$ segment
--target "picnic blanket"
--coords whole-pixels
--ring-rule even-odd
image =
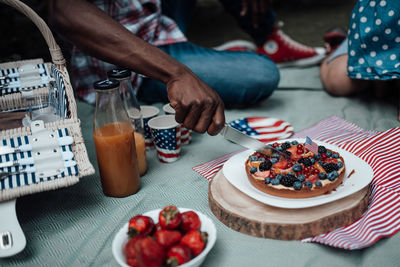
[[[302,242],[317,242],[327,245],[347,249],[359,249],[370,246],[383,237],[391,236],[400,231],[400,153],[398,153],[400,146],[400,127],[396,127],[383,132],[369,131],[361,128],[345,120],[332,116],[321,121],[309,128],[296,133],[292,136],[299,139],[308,136],[316,140],[320,140],[337,146],[352,153],[367,162],[372,168],[374,172],[374,176],[371,185],[371,190],[370,201],[368,209],[359,220],[348,226],[340,228],[328,233],[308,238],[302,240]],[[218,172],[225,162],[232,156],[243,150],[239,150],[206,163],[193,167],[194,170],[209,180]]]

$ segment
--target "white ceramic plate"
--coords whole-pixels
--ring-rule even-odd
[[[193,267],[200,266],[204,259],[215,243],[216,239],[216,228],[213,222],[209,217],[198,211],[192,209],[184,208],[178,208],[180,212],[190,211],[191,210],[195,211],[198,215],[201,222],[201,226],[200,230],[207,232],[208,236],[208,240],[206,246],[202,252],[202,253],[197,256],[190,261],[186,263],[178,266],[181,267]],[[128,228],[128,223],[126,223],[117,233],[112,243],[112,251],[115,259],[120,265],[125,267],[129,267],[126,263],[126,258],[123,249],[128,241],[128,234],[127,236]],[[154,220],[154,223],[158,223],[158,216],[161,209],[155,209],[142,214],[150,217]]]
[[[337,152],[342,156],[345,162],[346,170],[345,177],[342,184],[337,187],[337,189],[328,194],[323,195],[310,198],[292,199],[273,196],[263,192],[254,187],[248,180],[245,170],[245,160],[255,151],[247,150],[232,157],[223,165],[223,174],[232,185],[247,195],[265,204],[281,208],[306,208],[325,204],[348,196],[362,189],[372,181],[373,175],[373,170],[367,163],[353,154],[333,145],[319,141],[313,140],[315,142],[319,145],[323,145],[327,148]],[[296,140],[300,143],[304,143],[306,139],[288,139],[279,141],[280,142],[291,141]],[[348,179],[347,177],[352,170],[356,171]]]

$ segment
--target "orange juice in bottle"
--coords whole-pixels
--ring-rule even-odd
[[[132,85],[131,76],[131,71],[127,69],[115,69],[108,72],[107,73],[108,78],[117,80],[120,82],[119,93],[121,97],[122,101],[124,107],[127,112],[135,131],[134,137],[135,139],[136,149],[139,167],[139,173],[141,176],[145,174],[147,170],[146,150],[145,147],[144,138],[145,134],[143,120],[141,111],[140,106],[135,95]]]
[[[136,193],[140,187],[140,181],[134,134],[134,130],[126,112],[123,106],[118,92],[119,82],[115,80],[103,80],[95,83],[94,87],[96,91],[96,105],[94,121],[94,139],[98,164],[100,173],[103,191],[105,195],[115,197],[125,197]]]

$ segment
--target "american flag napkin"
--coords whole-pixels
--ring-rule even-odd
[[[339,228],[331,232],[308,238],[302,240],[302,242],[316,242],[335,247],[351,250],[364,248],[372,245],[381,238],[391,236],[397,233],[400,229],[400,153],[398,152],[400,148],[400,127],[396,127],[383,132],[369,131],[361,128],[340,118],[334,116],[323,120],[311,127],[295,134],[292,138],[304,138],[307,136],[315,140],[320,140],[337,146],[354,154],[368,163],[372,168],[374,172],[374,176],[371,185],[371,191],[369,207],[362,217],[352,224],[345,227]],[[230,157],[242,151],[236,151],[207,163],[192,168],[210,181],[213,177]]]

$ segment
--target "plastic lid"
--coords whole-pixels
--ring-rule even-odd
[[[128,69],[114,69],[112,70],[107,72],[107,76],[110,78],[116,79],[120,79],[129,78],[131,75],[131,71]]]
[[[108,90],[118,88],[120,84],[118,80],[112,79],[105,79],[107,80],[102,80],[98,81],[93,84],[95,90]]]

